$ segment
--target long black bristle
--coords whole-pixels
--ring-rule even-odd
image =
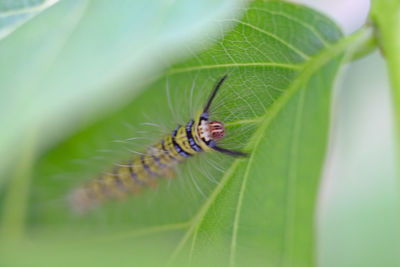
[[[208,113],[209,108],[215,96],[222,84],[228,76],[229,75],[224,75],[226,76],[223,76],[219,82],[218,82],[211,95],[207,102],[207,103],[203,111],[203,113]]]

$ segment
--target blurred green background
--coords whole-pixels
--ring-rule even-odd
[[[173,1],[31,1],[4,1],[0,3],[0,121],[4,128],[0,132],[0,262],[1,266],[96,265],[185,266],[191,265],[232,266],[399,266],[399,205],[391,103],[384,62],[378,52],[354,62],[346,63],[347,47],[363,38],[363,33],[350,35],[363,25],[368,12],[369,1],[302,1],[327,13],[328,17],[301,5],[280,2],[204,1],[183,0]],[[162,136],[194,116],[202,106],[215,82],[225,74],[229,75],[211,110],[212,116],[226,123],[228,134],[223,146],[252,152],[248,159],[234,159],[213,153],[198,156],[180,166],[174,179],[161,181],[156,189],[147,190],[122,202],[112,201],[82,216],[73,213],[65,200],[72,189],[131,156],[133,151],[142,151]]]

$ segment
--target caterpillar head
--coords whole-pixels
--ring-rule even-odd
[[[209,123],[209,129],[210,137],[211,139],[216,141],[224,137],[225,135],[225,128],[222,122],[218,121],[213,121]]]
[[[218,121],[213,121],[209,122],[207,118],[200,118],[200,122],[198,126],[198,132],[199,136],[202,140],[208,144],[208,142],[213,141],[217,141],[225,136],[225,128],[222,122]]]

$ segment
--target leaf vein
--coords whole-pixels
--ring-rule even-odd
[[[232,21],[236,22],[253,29],[262,33],[268,36],[281,43],[293,51],[305,60],[309,59],[310,57],[310,56],[306,54],[299,49],[288,43],[287,42],[276,35],[270,32],[264,30],[260,28],[249,23],[244,22],[239,20],[234,19]]]
[[[241,67],[271,67],[282,68],[296,70],[300,70],[302,65],[298,64],[277,63],[271,62],[250,62],[248,63],[232,63],[224,64],[206,65],[202,65],[191,67],[178,68],[174,68],[169,71],[168,70],[168,75],[178,74],[181,73],[194,71],[199,70],[218,69],[222,68]]]
[[[300,88],[304,81],[311,77],[314,72],[325,64],[330,60],[338,56],[345,51],[348,45],[363,36],[364,32],[365,31],[361,30],[351,35],[342,39],[331,46],[324,49],[308,61],[304,66],[302,70],[282,96],[276,100],[269,110],[264,114],[262,123],[251,138],[255,141],[249,140],[247,147],[254,146],[261,141],[261,139],[265,136],[259,133],[265,131],[273,120],[286,104]],[[243,159],[236,159],[222,178],[221,181],[210,195],[190,222],[191,226],[178,244],[170,259],[171,261],[175,259],[193,233],[198,230],[200,225],[202,222],[205,215],[217,197],[222,191],[233,175],[238,165]],[[252,151],[253,154],[256,151]],[[237,231],[238,226],[236,228]]]
[[[278,12],[265,9],[261,8],[250,8],[247,10],[251,10],[262,11],[268,13],[275,16],[281,16],[287,18],[287,19],[297,23],[310,30],[325,46],[329,46],[330,45],[329,41],[325,39],[323,35],[320,34],[314,27],[307,23],[302,20],[296,18],[284,12]]]
[[[295,211],[293,201],[295,197],[295,186],[297,175],[297,166],[296,161],[298,154],[299,137],[301,126],[301,118],[304,108],[305,89],[302,90],[296,112],[295,124],[294,126],[290,157],[288,167],[287,191],[286,204],[285,222],[284,243],[284,248],[282,252],[282,266],[286,266],[285,261],[288,260],[288,250],[287,246],[290,244],[289,240],[293,232],[291,221],[292,223]]]

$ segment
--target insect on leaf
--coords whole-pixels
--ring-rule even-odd
[[[36,171],[30,223],[43,227],[47,225],[80,229],[86,225],[92,230],[100,227],[106,240],[129,239],[135,231],[149,237],[168,235],[167,260],[201,265],[219,262],[224,265],[241,266],[267,265],[312,266],[315,252],[313,226],[318,186],[327,145],[331,91],[348,39],[341,39],[341,31],[330,20],[316,12],[304,7],[287,3],[255,1],[243,11],[242,17],[229,19],[237,25],[223,39],[189,59],[172,67],[142,95],[120,111],[76,135],[43,156]],[[134,196],[125,203],[109,203],[96,212],[77,219],[60,207],[62,197],[82,181],[92,178],[108,164],[112,165],[119,157],[109,157],[100,165],[87,163],[99,154],[97,150],[106,148],[115,151],[117,146],[106,145],[112,140],[140,136],[141,122],[165,123],[172,132],[175,123],[183,123],[201,109],[205,100],[217,81],[227,73],[228,77],[211,107],[210,115],[224,122],[227,127],[228,138],[223,147],[244,149],[250,155],[246,158],[230,158],[217,153],[211,153],[189,161],[175,179],[162,182],[156,190],[148,190],[140,196]],[[150,138],[148,145],[158,140]],[[123,125],[127,121],[132,128]],[[142,135],[151,136],[152,132]]]

